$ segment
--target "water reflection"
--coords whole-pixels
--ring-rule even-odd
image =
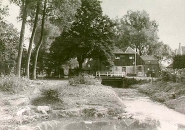
[[[185,130],[185,126],[179,125],[171,124],[167,122],[161,122],[153,120],[145,120],[145,122],[142,122],[137,120],[131,119],[124,119],[126,120],[116,121],[86,121],[77,123],[73,123],[66,126],[65,129],[66,130]]]
[[[106,121],[94,122],[88,121],[77,123],[73,123],[65,127],[67,128],[64,129],[69,130],[158,130],[159,126],[160,125],[158,121],[152,121],[152,120],[149,122],[142,123],[136,120],[132,119],[124,119],[126,120],[116,121]]]

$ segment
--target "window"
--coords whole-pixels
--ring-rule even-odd
[[[115,59],[120,59],[120,57],[118,56],[116,56]]]
[[[129,59],[134,59],[134,57],[133,56],[129,56]]]
[[[126,68],[124,67],[122,67],[122,72],[125,72],[126,70]]]

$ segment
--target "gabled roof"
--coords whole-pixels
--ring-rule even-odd
[[[154,56],[150,55],[145,55],[147,56],[142,56],[140,57],[144,60],[157,60]]]
[[[127,54],[135,54],[135,51],[130,47],[128,47],[125,52]]]
[[[157,58],[153,57],[155,56],[149,55],[151,56],[140,56],[141,58],[145,63],[146,64],[158,64],[158,62]]]

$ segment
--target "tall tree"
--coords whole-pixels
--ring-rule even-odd
[[[76,57],[79,64],[79,70],[83,69],[82,68],[82,64],[85,60],[86,58],[90,58],[105,57],[106,60],[109,60],[112,54],[111,52],[113,47],[114,28],[115,24],[106,16],[102,16],[102,10],[100,5],[100,1],[96,0],[82,0],[82,2],[81,7],[77,10],[76,19],[73,23],[69,31],[66,31],[62,33],[60,37],[56,38],[55,42],[52,45],[50,50],[52,56],[55,56],[55,59],[56,63],[60,64],[64,61],[74,57]]]
[[[34,58],[33,71],[32,79],[36,79],[36,73],[37,61],[39,50],[41,46],[43,40],[44,26],[45,22],[46,10],[47,6],[46,8],[47,4],[47,0],[44,0],[44,6],[42,18],[41,28],[41,32],[39,41],[37,45],[36,46]]]
[[[173,58],[174,56],[174,52],[170,47],[169,45],[163,43],[163,42],[159,42],[155,44],[149,48],[149,52],[151,52],[147,54],[150,55],[154,55],[160,62],[165,61],[166,61]]]
[[[33,26],[33,28],[30,40],[29,44],[27,57],[26,64],[26,75],[28,79],[29,77],[30,73],[29,75],[30,65],[30,61],[32,50],[33,42],[35,35],[38,22],[38,20],[40,8],[41,1],[39,0],[37,0],[37,6],[36,10],[35,15]]]
[[[73,18],[74,15],[78,6],[79,6],[79,0],[54,0],[52,1],[48,1],[47,4],[47,8],[45,10],[45,14],[41,14],[46,16],[43,16],[52,23],[56,25],[60,25],[61,29],[65,28],[66,29],[71,25]],[[41,31],[42,36],[41,34],[40,40],[36,43],[34,63],[34,67],[33,74],[32,78],[35,79],[36,77],[36,70],[37,62],[39,51],[41,47],[42,43],[46,41],[43,41],[44,31],[44,23],[42,18]]]
[[[122,48],[126,46],[130,46],[137,49],[135,50],[141,55],[149,53],[148,50],[149,47],[153,44],[157,43],[158,41],[158,36],[157,34],[158,30],[158,26],[155,20],[150,20],[150,18],[147,12],[145,11],[138,11],[134,12],[132,11],[128,11],[126,15],[119,21],[119,25],[120,24],[118,28],[119,32],[119,37],[117,42],[119,47],[120,45]]]
[[[37,70],[40,74],[41,71],[42,73],[46,72],[46,71],[48,67],[49,60],[48,59],[49,49],[51,45],[51,44],[54,40],[54,38],[60,35],[61,31],[58,27],[50,23],[51,22],[47,20],[45,23],[43,35],[43,43],[39,50],[39,54],[37,60]],[[36,31],[36,35],[34,41],[36,43],[38,43],[40,38],[41,27],[39,26],[38,26]],[[34,48],[33,53],[34,55],[35,53],[35,49],[37,48]],[[33,59],[32,60],[33,62]]]
[[[15,65],[18,51],[18,45],[19,41],[18,32],[14,27],[13,25],[3,21],[0,21],[0,63],[1,69],[0,71],[3,71],[4,75],[6,70],[7,71],[9,72],[12,67],[13,70],[14,68],[15,70],[14,65]],[[3,70],[3,66],[5,67]],[[10,65],[11,67],[10,69],[10,67]],[[7,68],[8,66],[9,68]]]
[[[27,9],[29,2],[29,0],[22,0],[22,2],[21,6],[23,10],[22,21],[20,36],[19,47],[18,54],[17,63],[16,70],[16,74],[19,78],[21,75],[21,63],[23,50],[24,38],[25,32],[25,28],[27,17]],[[14,1],[19,3],[17,4],[21,4],[19,2],[21,1],[16,1]]]

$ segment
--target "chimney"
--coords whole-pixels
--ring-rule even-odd
[[[179,48],[177,50],[177,55],[182,55],[182,52],[181,43],[179,43]]]

